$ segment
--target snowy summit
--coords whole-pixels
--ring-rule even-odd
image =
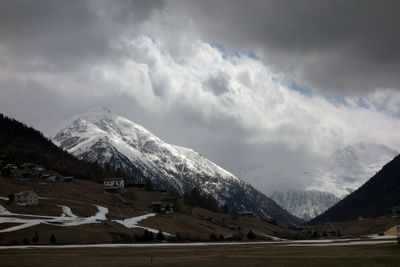
[[[140,173],[145,177],[149,178],[156,187],[182,194],[196,187],[203,193],[212,195],[221,204],[227,204],[236,211],[251,211],[260,216],[268,218],[274,218],[285,222],[294,223],[300,221],[280,207],[273,201],[247,183],[243,182],[237,177],[204,157],[194,150],[166,143],[143,127],[121,116],[114,114],[108,108],[92,108],[84,113],[76,116],[63,123],[60,131],[54,135],[53,140],[58,146],[81,159],[102,164],[109,164],[114,167],[122,168],[129,173]]]

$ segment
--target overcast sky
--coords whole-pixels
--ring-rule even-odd
[[[400,151],[400,37],[398,33],[400,1],[326,1],[322,0],[306,1],[279,0],[267,1],[212,0],[208,1],[37,1],[9,0],[0,3],[0,111],[37,128],[47,135],[65,119],[94,106],[104,106],[142,125],[168,142],[193,148],[230,171],[253,183],[264,192],[289,187],[303,187],[307,182],[297,174],[303,171],[318,166],[319,162],[336,148],[362,141],[378,142]],[[248,169],[260,169],[258,177],[245,177]]]

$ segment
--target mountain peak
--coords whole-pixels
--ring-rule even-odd
[[[93,107],[89,109],[66,120],[61,123],[50,133],[50,136],[53,140],[56,136],[56,135],[65,130],[73,125],[76,127],[79,124],[83,125],[89,123],[96,124],[107,119],[109,120],[113,120],[117,117],[109,108],[102,106],[104,107]]]
[[[112,114],[112,112],[109,108],[104,106],[102,107],[101,107],[95,106],[97,107],[93,107],[85,111],[83,114],[99,114],[108,115]]]
[[[362,141],[336,150],[331,156],[326,165],[315,171],[315,178],[312,184],[307,187],[307,189],[315,189],[330,192],[341,198],[355,190],[376,173],[379,169],[396,156],[398,152],[382,144]]]
[[[204,194],[212,195],[221,204],[227,204],[236,211],[252,211],[262,217],[273,218],[292,223],[298,223],[299,219],[289,214],[270,199],[240,179],[192,149],[181,147],[166,143],[143,127],[121,116],[112,113],[106,108],[92,108],[84,113],[73,117],[66,126],[54,136],[53,140],[57,145],[79,158],[87,161],[105,164],[124,170],[132,175],[150,179],[155,187],[171,191],[181,195],[197,187]]]
[[[114,119],[116,116],[109,108],[105,107],[92,107],[83,113],[76,116],[82,119],[85,119],[91,122],[99,121],[105,119]]]

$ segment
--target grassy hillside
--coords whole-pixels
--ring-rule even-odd
[[[6,200],[0,198],[0,205],[15,213],[59,216],[62,212],[58,205],[64,205],[70,207],[73,213],[79,216],[85,217],[93,215],[96,211],[96,207],[91,204],[101,205],[108,208],[107,220],[100,223],[66,227],[42,224],[32,227],[12,232],[0,233],[0,245],[13,244],[22,244],[23,238],[32,239],[36,230],[40,237],[40,243],[49,244],[49,237],[53,234],[57,239],[57,243],[94,243],[127,242],[136,241],[135,237],[143,234],[143,229],[136,228],[132,230],[112,221],[116,219],[123,219],[150,213],[149,205],[155,201],[159,201],[166,197],[166,193],[156,192],[150,192],[143,189],[129,188],[125,189],[119,194],[104,194],[102,185],[91,181],[77,180],[71,183],[65,183],[61,180],[53,184],[43,184],[36,182],[5,178],[0,178],[0,196],[5,197],[10,193],[30,189],[36,190],[41,198],[37,207],[31,207],[16,205],[9,205]],[[148,227],[176,235],[178,233],[183,238],[195,240],[209,240],[211,235],[220,236],[229,236],[239,229],[244,233],[244,239],[250,229],[255,232],[261,234],[277,236],[286,238],[295,236],[295,232],[279,227],[256,218],[234,217],[227,214],[216,213],[200,208],[187,206],[179,200],[180,211],[167,215],[157,215],[140,222],[140,226]],[[14,225],[0,224],[0,230]]]

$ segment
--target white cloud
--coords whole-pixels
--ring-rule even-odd
[[[287,87],[263,62],[240,53],[228,56],[219,49],[201,41],[187,43],[181,42],[174,47],[174,55],[169,51],[171,44],[141,36],[131,40],[124,46],[130,53],[129,58],[121,68],[109,65],[111,75],[100,77],[110,84],[118,84],[120,90],[140,99],[144,107],[156,112],[164,112],[178,109],[187,112],[195,112],[211,124],[213,120],[232,119],[248,133],[246,141],[258,143],[271,142],[282,142],[293,148],[304,146],[318,153],[330,152],[335,147],[362,140],[377,141],[398,149],[400,143],[397,133],[400,128],[400,121],[386,110],[380,110],[371,106],[361,106],[356,103],[349,105],[349,100],[345,103],[336,104],[321,96],[302,94]],[[374,94],[363,99],[375,105],[391,102],[387,107],[393,112],[399,103],[388,97],[386,91],[378,91]]]
[[[261,61],[240,53],[228,53],[200,40],[192,42],[182,39],[175,44],[144,36],[133,38],[123,38],[116,48],[126,56],[117,61],[107,61],[96,64],[82,72],[68,73],[50,72],[43,70],[15,73],[12,69],[1,74],[1,81],[13,84],[22,83],[26,91],[33,83],[37,87],[50,88],[61,95],[77,95],[81,98],[88,99],[92,97],[103,99],[116,95],[125,95],[133,99],[146,111],[162,116],[168,113],[192,113],[206,123],[213,124],[226,120],[233,121],[236,127],[245,133],[245,143],[283,143],[293,150],[304,147],[316,154],[328,154],[336,147],[363,140],[379,142],[398,149],[400,145],[398,134],[400,130],[400,120],[393,114],[399,111],[400,95],[393,91],[379,90],[366,96],[348,97],[344,103],[334,103],[319,95],[305,95],[291,89],[284,82],[281,75],[275,74]],[[226,135],[235,137],[235,133],[227,132]],[[360,98],[365,105],[359,104]]]

